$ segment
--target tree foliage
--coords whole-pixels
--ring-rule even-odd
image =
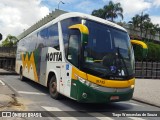
[[[130,25],[131,23],[132,25],[133,30],[137,29],[140,30],[141,38],[142,36],[142,31],[144,34],[144,38],[147,38],[147,34],[148,35],[150,40],[153,39],[154,39],[156,33],[159,32],[159,36],[160,34],[160,28],[158,24],[153,24],[151,21],[149,14],[145,14],[141,13],[143,14],[139,15],[138,14],[133,17],[132,18],[130,22],[129,20]]]
[[[104,6],[104,7],[97,10],[93,10],[92,15],[105,19],[111,19],[109,20],[114,21],[115,18],[118,18],[119,15],[123,20],[123,8],[122,8],[120,3],[114,3],[111,1],[109,1],[109,4]]]
[[[18,39],[14,36],[10,35],[9,34],[3,42],[2,41],[2,46],[5,47],[12,47],[17,45]]]

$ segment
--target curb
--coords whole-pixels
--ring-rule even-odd
[[[160,108],[160,105],[155,104],[148,101],[145,101],[141,99],[136,98],[132,98],[132,100],[146,104]]]

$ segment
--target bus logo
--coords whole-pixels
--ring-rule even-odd
[[[52,53],[47,53],[46,56],[46,60],[49,61],[62,61],[62,56],[61,52],[53,52],[55,53],[50,52]]]

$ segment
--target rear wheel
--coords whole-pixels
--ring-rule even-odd
[[[23,81],[25,79],[23,75],[23,68],[21,66],[20,71],[20,80]]]
[[[60,94],[57,90],[57,81],[55,76],[52,76],[49,83],[49,92],[51,97],[55,99],[60,99],[61,95]]]

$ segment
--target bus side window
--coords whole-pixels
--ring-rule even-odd
[[[59,41],[58,27],[58,24],[55,24],[51,26],[48,28],[48,40],[46,42],[46,46],[50,47],[54,47],[55,49],[60,50]]]
[[[37,48],[42,48],[46,46],[46,41],[48,38],[48,29],[46,28],[42,29],[38,34],[38,41]]]
[[[67,55],[67,59],[74,65],[77,67],[78,67],[79,63],[78,58],[79,60],[79,53],[80,39],[80,35],[78,34],[72,34],[74,35],[70,35],[69,39],[69,43]]]
[[[36,46],[36,37],[35,39],[34,35],[33,35],[29,37],[28,40],[29,44],[28,42],[29,48],[29,52],[31,52],[35,50]]]

